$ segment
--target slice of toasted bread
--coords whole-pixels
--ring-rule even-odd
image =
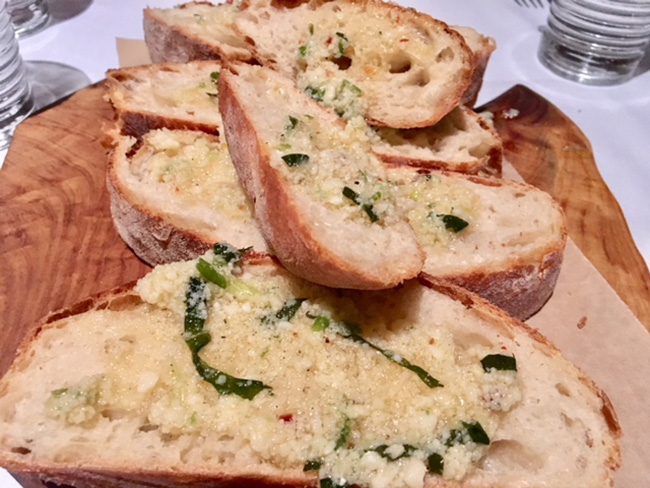
[[[334,287],[368,289],[389,288],[418,275],[425,259],[412,229],[395,206],[390,185],[385,184],[383,164],[370,152],[365,130],[357,130],[304,94],[290,80],[267,68],[242,64],[232,72],[223,70],[219,82],[220,107],[231,158],[243,185],[254,206],[255,215],[265,238],[281,262],[294,273],[313,282]]]
[[[373,145],[373,151],[387,163],[402,164],[439,169],[471,174],[481,173],[485,175],[500,176],[503,152],[502,142],[494,128],[471,109],[462,106],[453,110],[434,126],[420,129],[404,129],[378,128],[379,141]]]
[[[326,2],[308,2],[291,9],[273,6],[242,9],[234,21],[235,28],[245,39],[250,39],[255,58],[263,64],[292,77],[300,87],[322,102],[334,108],[346,118],[362,113],[370,124],[398,128],[423,127],[433,125],[458,105],[471,82],[474,60],[472,53],[460,35],[445,24],[424,14],[392,4],[370,0],[334,0]]]
[[[201,132],[183,131],[171,131],[163,129],[146,133],[141,144],[135,147],[135,139],[113,133],[113,148],[108,165],[107,184],[109,190],[112,219],[119,234],[141,259],[152,265],[195,257],[211,247],[216,242],[226,240],[241,247],[253,246],[257,251],[265,252],[268,248],[254,221],[250,204],[241,188],[226,146],[215,137]]]
[[[216,77],[221,65],[215,61],[196,61],[185,63],[162,63],[146,66],[107,71],[107,95],[115,110],[123,133],[138,137],[151,130],[160,128],[201,130],[215,134],[220,133],[222,124],[218,109]],[[481,118],[470,109],[460,107],[454,110],[433,127],[418,129],[401,129],[375,128],[377,136],[369,131],[369,136],[374,138],[373,151],[385,161],[402,163],[474,174],[482,171],[497,176],[500,172],[502,153],[502,144],[496,132]]]
[[[460,26],[451,27],[462,36],[473,54],[475,62],[472,82],[463,96],[461,103],[472,108],[475,104],[483,82],[484,74],[491,56],[496,48],[496,41],[492,38],[482,34],[472,27]]]
[[[537,312],[552,294],[560,271],[567,235],[566,222],[560,206],[546,193],[530,185],[511,181],[412,168],[403,166],[391,166],[387,177],[401,189],[400,207],[408,213],[409,220],[427,257],[423,272],[427,275],[444,279],[473,291],[518,318],[525,319]]]
[[[239,5],[228,3],[216,5],[209,2],[198,1],[183,4],[171,9],[153,8],[144,8],[144,36],[152,62],[186,62],[192,60],[227,59],[247,61],[251,59],[251,54],[247,44],[242,38],[234,34],[232,23],[239,10]]]
[[[266,258],[240,259],[234,249],[223,247],[202,257],[223,276],[225,289],[201,279],[196,261],[158,267],[132,290],[119,290],[53,315],[38,327],[0,383],[0,465],[15,472],[40,473],[40,480],[83,488],[109,487],[312,486],[344,486],[373,486],[449,488],[504,487],[599,488],[612,485],[612,473],[620,464],[617,418],[605,394],[536,332],[461,288],[434,283],[424,286],[413,280],[398,289],[379,292],[332,291],[297,279]]]
[[[107,97],[116,112],[120,132],[138,138],[150,130],[162,128],[175,129],[200,130],[218,136],[222,123],[218,108],[218,75],[222,64],[217,61],[195,61],[186,63],[167,63],[108,70],[106,74]]]

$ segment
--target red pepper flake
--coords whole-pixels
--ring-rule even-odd
[[[329,45],[333,42],[333,37],[329,37],[326,42],[328,46]]]
[[[326,337],[325,339],[325,343],[328,343],[329,345],[330,341],[329,338]]]
[[[588,320],[586,316],[582,316],[584,317],[581,317],[577,324],[577,328],[580,330],[584,328],[587,324],[587,320]]]
[[[285,422],[292,422],[293,420],[293,415],[291,414],[284,414],[280,416],[279,415],[279,419]]]
[[[410,40],[405,38],[401,38],[399,42],[409,42]]]
[[[501,346],[501,349],[505,351],[507,350],[507,347],[505,346]]]

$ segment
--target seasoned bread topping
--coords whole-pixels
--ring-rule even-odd
[[[84,376],[75,384],[64,383],[53,389],[46,405],[51,417],[83,432],[84,428],[108,421],[106,417],[139,419],[143,430],[174,439],[195,435],[233,438],[263,462],[286,469],[318,470],[320,478],[339,485],[354,484],[365,486],[422,486],[426,475],[461,480],[481,457],[498,430],[500,414],[511,409],[522,397],[516,371],[484,358],[508,354],[489,341],[461,347],[445,325],[445,317],[437,317],[426,327],[418,326],[403,307],[395,307],[400,295],[391,295],[386,304],[378,303],[372,295],[338,293],[294,278],[275,266],[240,265],[237,259],[224,259],[233,249],[222,245],[200,259],[226,280],[217,284],[197,261],[160,266],[138,283],[136,290],[150,306],[143,306],[122,321],[111,321],[110,312],[97,312],[91,326],[77,332],[86,336],[102,328],[107,351],[104,371]],[[210,339],[197,355],[188,347],[199,332],[187,323],[198,318],[204,322],[200,333],[209,333]],[[236,376],[249,394],[219,388]],[[197,366],[197,361],[217,372],[211,384]],[[251,395],[250,388],[255,381],[261,386]],[[192,286],[191,282],[202,282],[201,289]],[[192,459],[200,453],[188,453],[185,458]]]

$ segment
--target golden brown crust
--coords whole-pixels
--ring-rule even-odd
[[[208,43],[199,37],[186,32],[179,28],[169,26],[158,18],[154,9],[146,8],[144,12],[144,35],[151,59],[154,63],[163,62],[187,62],[193,60],[209,60],[229,58],[247,61],[251,59],[250,55],[242,53],[235,55],[228,53],[219,45],[215,43]],[[214,5],[209,2],[192,2],[176,7],[180,9],[187,8],[193,4]]]

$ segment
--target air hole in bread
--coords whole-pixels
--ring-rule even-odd
[[[27,448],[20,446],[22,447],[15,447],[11,449],[11,452],[14,453],[22,455],[27,455],[31,453],[31,450]]]
[[[429,73],[424,70],[420,70],[411,75],[405,84],[416,86],[425,87],[430,81]]]
[[[461,350],[465,350],[476,346],[489,347],[493,347],[493,342],[487,337],[483,335],[477,333],[456,331],[453,336],[453,340],[456,347]]]
[[[436,58],[436,62],[448,62],[453,61],[453,60],[455,56],[454,51],[449,47],[448,47],[444,49],[439,53],[438,54]]]
[[[556,390],[562,395],[567,397],[571,397],[571,393],[569,389],[562,383],[557,383],[555,386]]]
[[[151,424],[144,424],[140,426],[138,430],[142,432],[150,432],[158,429],[160,427],[159,426]]]
[[[108,408],[101,411],[101,416],[111,421],[118,420],[127,416],[128,412],[124,410],[120,409],[112,408]]]
[[[395,53],[389,61],[389,72],[394,74],[405,73],[411,70],[412,66],[411,61],[409,57],[403,53]]]
[[[352,59],[348,57],[344,56],[342,56],[338,58],[331,58],[330,61],[337,65],[337,66],[340,70],[345,71],[347,70],[351,67],[352,63]]]
[[[517,441],[506,439],[493,441],[481,463],[481,467],[487,471],[491,472],[505,470],[513,471],[519,468],[529,471],[533,471],[541,469],[544,465],[544,455],[533,450]]]
[[[182,435],[179,433],[164,433],[161,435],[161,439],[164,444],[172,443],[179,439]]]
[[[74,486],[65,484],[59,484],[52,481],[41,481],[42,484],[47,488],[75,488]]]

